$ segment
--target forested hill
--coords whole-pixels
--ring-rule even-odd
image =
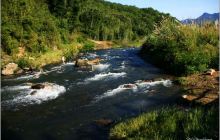
[[[3,51],[10,55],[17,53],[19,47],[25,48],[25,51],[33,53],[46,52],[55,46],[59,48],[63,44],[70,44],[74,39],[74,34],[79,33],[89,38],[96,40],[135,40],[147,35],[152,32],[154,25],[160,22],[163,17],[171,17],[167,14],[161,13],[151,8],[140,9],[136,7],[117,4],[108,2],[101,0],[2,0],[2,44]]]

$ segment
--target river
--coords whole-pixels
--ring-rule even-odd
[[[126,49],[114,49],[93,51],[86,54],[82,57],[89,59],[99,57],[104,60],[98,65],[94,66],[94,71],[82,70],[74,67],[74,63],[70,63],[48,66],[44,68],[44,73],[37,76],[33,74],[29,74],[20,76],[2,77],[2,85],[1,95],[2,101],[1,105],[2,113],[2,138],[9,140],[71,140],[77,139],[98,140],[104,140],[108,138],[109,130],[111,126],[99,126],[93,121],[101,119],[110,119],[116,122],[132,117],[144,112],[161,107],[168,104],[172,104],[178,96],[179,90],[177,86],[173,85],[169,75],[166,75],[163,71],[144,61],[138,55],[139,48],[130,48]],[[29,83],[42,83],[48,82],[53,84],[53,88],[46,90],[38,90],[35,95],[30,95],[31,91]],[[136,86],[130,88],[125,88],[124,84],[131,84]],[[142,82],[140,81],[149,79],[157,79],[152,82]]]

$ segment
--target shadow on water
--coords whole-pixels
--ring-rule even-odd
[[[9,129],[6,121],[2,120],[1,125],[1,139],[4,140],[22,140],[22,138],[20,134],[14,130],[12,129],[14,128]]]

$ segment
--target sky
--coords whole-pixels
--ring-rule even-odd
[[[161,12],[168,13],[169,13],[173,16],[181,20],[189,18],[196,18],[203,14],[205,12],[210,13],[210,14],[219,12],[219,0],[105,0],[107,1],[124,4],[125,5],[132,5],[141,8],[151,7]]]

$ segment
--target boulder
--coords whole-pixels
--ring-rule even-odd
[[[88,65],[88,60],[84,59],[77,59],[75,65],[77,67],[88,66],[89,64]]]
[[[95,120],[95,123],[100,126],[108,126],[113,123],[113,120],[109,119],[98,119],[100,120]]]
[[[35,84],[31,86],[31,89],[41,89],[45,88],[45,84]]]
[[[78,67],[83,68],[87,68],[92,69],[93,64],[94,65],[98,65],[100,62],[100,58],[96,58],[92,60],[82,59],[77,59],[75,63],[75,66]]]
[[[211,76],[215,73],[215,70],[214,69],[210,69],[206,71],[207,76],[208,75],[212,75]]]
[[[38,91],[33,91],[29,94],[31,95],[35,95],[37,92]]]
[[[4,67],[2,71],[2,75],[10,75],[14,74],[14,72],[18,69],[18,65],[14,63],[10,63],[8,64]]]
[[[32,87],[29,88],[34,89],[42,89],[51,90],[53,86],[53,84],[51,83],[46,82],[44,83],[39,83],[35,84],[31,83],[27,83],[25,84]]]
[[[63,55],[61,59],[63,63],[64,65],[66,61],[66,59]]]
[[[23,69],[19,68],[18,68],[15,73],[17,74],[21,74],[25,71]]]
[[[101,59],[100,58],[96,58],[92,60],[89,60],[88,63],[90,65],[98,65],[99,64]]]
[[[133,88],[137,86],[134,84],[126,84],[122,86],[124,87],[122,88],[130,88],[128,89]]]

